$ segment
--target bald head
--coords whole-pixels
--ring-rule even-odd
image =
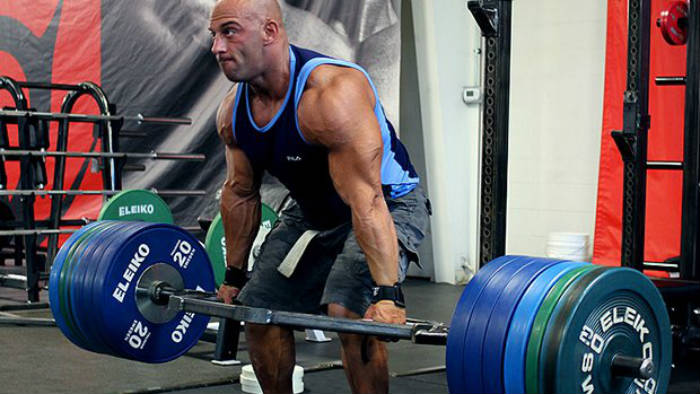
[[[237,17],[241,17],[249,19],[257,19],[263,22],[269,20],[276,21],[281,27],[283,24],[281,9],[277,0],[218,0],[213,9],[211,15],[211,23],[222,18]]]

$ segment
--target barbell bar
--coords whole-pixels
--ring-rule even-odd
[[[15,195],[30,196],[69,196],[92,195],[116,195],[124,190],[34,190],[12,189],[7,189],[5,190],[0,190],[0,196],[11,196]],[[161,189],[151,188],[147,190],[158,195],[171,197],[176,196],[203,196],[207,194],[207,192],[203,190],[181,190],[175,189],[171,190],[167,189]]]
[[[485,265],[465,288],[449,325],[418,320],[402,325],[343,319],[222,303],[214,299],[214,275],[205,250],[193,236],[175,226],[163,224],[103,221],[89,224],[72,235],[57,254],[50,274],[49,289],[51,310],[61,331],[75,344],[85,349],[144,362],[165,362],[178,357],[194,346],[206,328],[209,315],[256,324],[280,325],[296,329],[316,329],[408,340],[418,343],[446,344],[446,368],[450,392],[525,392],[527,387],[535,387],[531,392],[633,392],[638,388],[647,392],[665,392],[670,375],[671,351],[670,325],[661,296],[651,281],[638,271],[522,256],[503,256]],[[526,358],[523,346],[536,346],[538,358]],[[467,379],[476,372],[480,379]]]
[[[36,157],[65,157],[88,158],[113,158],[136,159],[171,160],[180,160],[203,161],[206,159],[206,155],[193,153],[188,154],[178,153],[156,152],[142,152],[138,153],[130,152],[86,152],[64,151],[25,150],[14,150],[0,149],[0,156],[5,157],[21,157],[25,156]]]
[[[8,109],[0,109],[0,117],[11,118],[25,118],[54,121],[64,121],[88,123],[96,123],[104,121],[133,121],[139,124],[186,125],[191,125],[192,121],[190,118],[182,117],[173,118],[167,117],[146,116],[142,114],[138,114],[134,116],[120,115],[77,114],[75,113],[53,112],[48,112]]]
[[[0,236],[15,236],[38,235],[51,235],[68,234],[72,234],[80,230],[76,228],[74,229],[28,229],[6,230],[0,230]],[[189,227],[183,227],[184,230],[192,232],[196,232],[201,231],[201,228],[197,226],[193,226]],[[88,222],[92,222],[89,219]]]
[[[104,204],[96,219],[82,219],[77,225],[82,225],[101,220],[115,220],[140,221],[166,223],[174,224],[174,219],[168,205],[160,196],[201,196],[207,193],[202,190],[160,190],[153,188],[148,190],[144,189],[111,190],[0,190],[0,195],[46,195],[50,196],[79,195],[112,195]],[[38,228],[14,229],[0,230],[0,236],[41,235],[48,235],[74,233],[78,229]],[[186,228],[190,231],[201,231],[200,226]],[[68,222],[61,224],[68,226],[77,224]],[[22,223],[6,223],[10,225],[22,225]],[[61,223],[54,223],[53,226],[58,227]]]

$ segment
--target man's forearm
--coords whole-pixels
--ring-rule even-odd
[[[235,187],[224,184],[222,188],[221,203],[221,213],[226,242],[226,258],[227,266],[244,269],[253,242],[257,234],[259,227],[261,211],[260,204],[260,198],[258,193],[241,193],[236,191]]]
[[[365,254],[373,280],[377,285],[390,286],[398,281],[398,245],[395,227],[391,216],[383,198],[374,200],[371,206],[364,209],[360,207],[354,208],[352,218],[353,226],[359,245]]]

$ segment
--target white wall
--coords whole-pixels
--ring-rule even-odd
[[[583,232],[593,236],[603,106],[606,17],[606,0],[537,0],[536,8],[531,1],[515,0],[513,4],[509,164],[507,235],[507,253],[545,256],[545,249],[548,233],[556,231]]]
[[[537,0],[535,7],[533,1],[513,0],[508,206],[507,227],[507,253],[544,256],[548,233],[556,231],[581,232],[593,235],[599,158],[604,80],[606,0]],[[480,85],[479,55],[475,52],[480,46],[478,29],[463,0],[410,0],[413,16],[428,188],[435,209],[431,224],[436,281],[454,283],[465,266],[467,278],[476,270],[478,255],[478,221],[480,150],[480,106],[467,106],[461,100],[462,87]]]
[[[479,67],[479,57],[475,52],[480,45],[479,33],[462,0],[412,0],[411,4],[413,13],[419,89],[426,162],[428,192],[433,206],[433,215],[431,219],[433,257],[436,281],[453,283],[465,279],[463,265],[471,272],[475,271],[477,259],[478,189],[478,169],[480,113],[479,105],[466,106],[461,97],[464,87],[478,85],[480,80]]]

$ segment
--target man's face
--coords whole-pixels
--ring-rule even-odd
[[[229,80],[236,82],[248,81],[260,74],[260,70],[262,63],[262,50],[263,46],[261,33],[262,25],[256,16],[246,11],[245,1],[233,0],[217,2],[211,15],[209,28],[213,39],[211,51],[215,55],[221,69]]]

